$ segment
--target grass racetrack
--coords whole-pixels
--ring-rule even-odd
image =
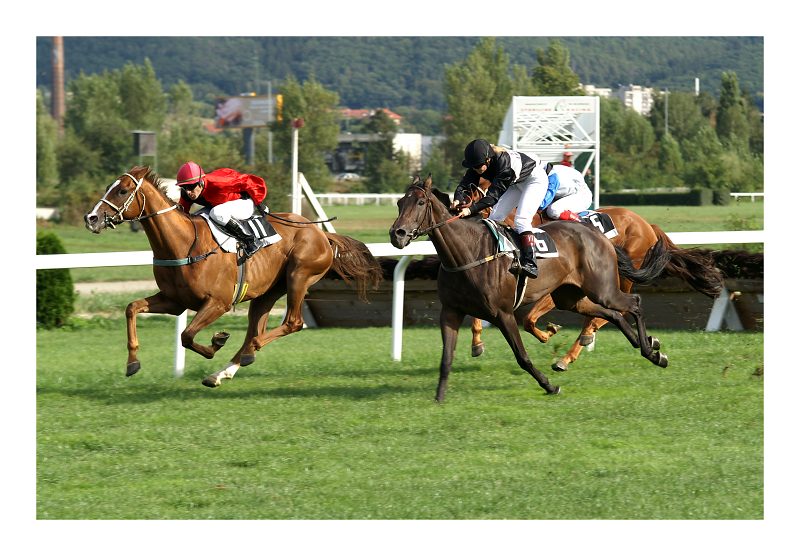
[[[245,318],[228,315],[197,338],[204,343],[220,328],[232,332],[230,342],[211,362],[188,352],[185,378],[173,378],[174,318],[160,317],[139,318],[141,372],[125,378],[126,344],[124,318],[96,319],[66,329],[37,331],[37,518],[45,520],[104,519],[569,519],[672,520],[697,519],[754,520],[764,519],[763,333],[650,331],[660,339],[671,366],[662,370],[640,357],[619,332],[605,328],[598,336],[597,347],[561,374],[548,370],[555,352],[562,353],[578,331],[564,328],[547,346],[525,337],[532,359],[563,392],[558,396],[545,396],[534,380],[518,368],[508,347],[495,328],[484,330],[487,353],[476,360],[469,356],[469,329],[462,329],[446,403],[433,403],[441,345],[438,328],[405,329],[403,362],[391,362],[391,328],[308,329],[266,346],[254,363],[215,390],[200,385],[201,377],[222,367],[244,336]]]

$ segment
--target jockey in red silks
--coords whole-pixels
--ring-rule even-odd
[[[180,206],[188,213],[193,203],[210,208],[209,217],[243,243],[246,258],[252,256],[257,250],[255,239],[241,224],[238,220],[245,220],[251,217],[256,206],[262,203],[268,191],[264,179],[254,175],[241,173],[229,168],[221,168],[206,174],[197,163],[190,161],[182,165],[177,174],[177,184],[181,189]]]

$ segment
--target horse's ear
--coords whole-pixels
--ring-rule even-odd
[[[420,177],[417,175],[415,175],[411,182],[410,186],[418,186],[420,181]]]
[[[424,183],[425,190],[426,189],[430,189],[432,185],[432,177],[429,173]]]

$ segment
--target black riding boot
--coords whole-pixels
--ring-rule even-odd
[[[238,239],[243,248],[244,252],[246,258],[250,258],[258,249],[255,239],[250,233],[245,230],[237,219],[231,218],[225,226],[225,229]]]
[[[512,266],[511,273],[525,275],[531,278],[538,278],[538,270],[536,262],[534,245],[535,239],[533,233],[529,232],[522,232],[520,236],[520,257],[519,266]]]

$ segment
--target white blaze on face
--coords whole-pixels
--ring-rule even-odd
[[[106,198],[109,192],[113,190],[116,186],[120,184],[120,180],[118,179],[108,187],[105,194],[101,199],[87,215],[89,217],[93,216],[97,216],[99,208],[103,205]]]

